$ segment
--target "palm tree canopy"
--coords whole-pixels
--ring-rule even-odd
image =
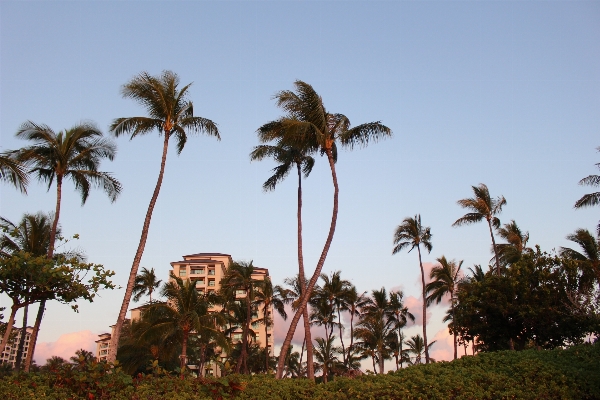
[[[302,173],[306,178],[310,174],[314,166],[314,158],[298,147],[281,141],[276,145],[259,145],[254,148],[250,155],[251,161],[260,161],[266,158],[272,158],[279,164],[272,169],[273,175],[267,179],[263,185],[263,190],[268,191],[274,190],[277,184],[284,180],[290,172],[294,165],[301,169]]]
[[[428,306],[434,302],[438,305],[446,294],[453,296],[459,282],[458,275],[460,271],[463,261],[457,262],[453,260],[451,261],[447,260],[445,256],[437,259],[438,265],[433,267],[430,273],[431,282],[426,285],[426,293],[430,294],[426,298]],[[451,301],[455,301],[452,298]]]
[[[35,256],[42,256],[47,254],[50,241],[50,233],[52,226],[53,216],[41,212],[34,214],[24,214],[20,222],[16,224],[4,218],[0,218],[0,229],[4,231],[0,239],[0,256],[5,257],[9,257],[13,252],[22,251],[30,253]],[[60,227],[57,232],[60,236]]]
[[[574,234],[567,235],[567,239],[579,245],[582,251],[577,251],[570,248],[560,247],[560,255],[579,261],[589,261],[596,262],[600,261],[600,239],[595,238],[589,230],[585,229],[577,229]]]
[[[19,151],[16,157],[28,167],[32,167],[30,171],[41,181],[46,182],[49,190],[55,178],[62,181],[63,177],[71,179],[75,185],[75,189],[80,192],[82,204],[86,202],[91,187],[101,187],[106,193],[111,201],[114,202],[122,190],[120,182],[109,173],[98,171],[101,160],[106,158],[112,161],[116,153],[116,146],[111,140],[104,138],[101,131],[91,122],[85,122],[74,126],[67,130],[56,133],[46,125],[39,125],[29,121],[21,125],[15,136],[34,142],[34,144]]]
[[[160,285],[163,281],[157,279],[154,268],[152,268],[149,270],[143,267],[141,273],[136,276],[135,283],[133,290],[134,296],[134,301],[139,301],[141,297],[146,294],[151,295]]]
[[[594,206],[600,204],[600,192],[596,192],[594,193],[586,194],[575,203],[574,207],[577,208],[587,207]],[[589,175],[579,181],[579,185],[591,186],[596,187],[600,186],[600,175]],[[600,163],[597,163],[596,166],[600,169]],[[596,149],[600,152],[600,146]]]
[[[507,241],[507,243],[496,244],[496,248],[501,266],[504,265],[512,264],[520,260],[522,256],[525,252],[532,252],[531,248],[527,247],[529,236],[529,232],[523,232],[513,219],[510,223],[504,224],[504,226],[497,229],[497,232],[500,237]]]
[[[454,222],[452,226],[459,226],[479,222],[484,219],[490,221],[492,225],[497,228],[500,226],[500,220],[494,216],[501,212],[503,206],[506,205],[506,200],[502,195],[495,199],[491,198],[488,187],[484,184],[480,182],[479,186],[472,186],[475,197],[458,200],[458,204],[463,208],[471,210],[472,212],[466,214]]]
[[[406,217],[403,221],[396,229],[394,236],[394,246],[392,254],[396,254],[406,248],[410,248],[409,252],[413,250],[416,246],[422,245],[430,253],[432,249],[431,239],[432,237],[430,227],[423,227],[421,221],[421,217],[419,213],[413,217]]]
[[[404,305],[403,300],[404,295],[402,291],[390,291],[390,297],[388,305],[388,309],[386,313],[388,317],[394,324],[396,329],[400,328],[406,325],[409,319],[412,321],[416,321],[414,315],[408,311],[408,308]]]
[[[178,88],[180,81],[178,75],[171,71],[163,71],[159,77],[150,76],[147,72],[142,72],[121,88],[122,97],[134,99],[146,109],[148,117],[117,118],[111,123],[110,130],[117,137],[126,134],[132,139],[136,136],[146,134],[156,129],[160,134],[175,135],[177,150],[180,154],[186,144],[188,132],[207,134],[221,140],[217,126],[213,121],[205,118],[194,116],[193,103],[188,98],[188,91],[191,83],[180,89]]]

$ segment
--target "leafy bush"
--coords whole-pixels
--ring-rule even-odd
[[[316,384],[305,379],[276,380],[271,376],[258,375],[252,376],[232,375],[225,378],[183,379],[166,373],[141,375],[134,379],[116,369],[109,374],[106,365],[94,363],[73,366],[62,371],[13,375],[0,379],[0,396],[3,400],[22,399],[49,399],[54,400],[81,399],[150,400],[167,399],[171,400],[254,399],[276,400],[281,399],[439,399],[600,399],[600,344],[576,346],[565,350],[529,350],[520,352],[508,351],[467,356],[455,361],[416,366],[383,375],[370,375],[354,379],[338,378],[326,384]]]

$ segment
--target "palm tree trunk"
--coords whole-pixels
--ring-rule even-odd
[[[299,362],[300,368],[302,367],[302,363],[304,351],[305,346],[306,342],[306,338],[304,338],[301,349],[300,357]],[[308,367],[308,361],[307,363],[307,369]]]
[[[426,331],[426,294],[425,287],[426,289],[424,270],[422,263],[422,261],[420,249],[420,245],[417,245],[419,260],[421,272],[422,284],[423,308],[423,336],[425,353],[426,363],[427,365],[430,361],[428,347],[428,343]]]
[[[268,332],[268,320],[267,316],[268,308],[266,303],[265,306],[264,315],[265,335],[265,343],[266,365],[265,374],[269,374],[269,353]]]
[[[377,370],[376,365],[375,356],[374,354],[370,357],[372,357],[373,371],[376,375],[377,374]]]
[[[22,357],[25,341],[26,336],[26,332],[28,317],[28,305],[24,305],[23,320],[20,340],[19,341],[16,357],[15,365],[15,369],[20,372],[21,367]]]
[[[170,132],[165,132],[162,157],[160,170],[158,178],[145,218],[139,244],[134,258],[121,308],[119,314],[110,343],[109,352],[107,359],[108,362],[114,362],[116,358],[120,336],[123,324],[125,320],[127,310],[129,306],[139,266],[144,250],[147,238],[152,215],[160,190],[164,174],[168,148],[168,143],[170,136]]]
[[[30,339],[28,353],[25,361],[24,370],[25,372],[29,372],[32,363],[38,336],[45,309],[46,298],[41,300],[38,311]],[[63,176],[58,174],[57,175],[57,196],[54,219],[50,234],[50,238],[47,256],[48,259],[52,259],[54,254],[56,235],[60,215],[62,192],[62,182]]]
[[[497,249],[490,220],[487,220],[492,240],[493,247],[495,255],[496,265],[496,271],[498,276],[502,275],[501,274],[500,272],[499,259]]]
[[[236,366],[236,373],[239,373],[243,364],[244,367],[244,373],[248,374],[247,360],[248,350],[248,337],[249,329],[251,321],[251,306],[250,302],[251,294],[251,289],[247,287],[246,292],[246,297],[247,313],[246,320],[244,324],[242,342],[242,346],[241,353],[240,357]]]
[[[188,329],[183,331],[182,352],[180,358],[181,358],[180,363],[180,378],[183,379],[187,362],[187,345],[189,333]]]
[[[453,339],[454,351],[454,360],[458,359],[457,354],[457,340],[456,329],[456,325],[454,325]],[[455,315],[455,309],[454,302],[453,293],[451,293],[452,311],[453,324],[456,324]]]
[[[379,365],[379,373],[382,374],[384,373],[384,363],[383,352],[381,348],[379,351],[379,361],[378,359]]]
[[[15,319],[15,316],[18,309],[19,308],[17,304],[13,303],[12,307],[11,308],[11,313],[9,319],[7,323],[5,332],[3,337],[2,342],[0,349],[0,353],[4,351],[5,348],[8,343],[10,335],[11,334]]]
[[[343,358],[343,363],[346,367],[346,353],[344,344],[342,336],[342,328],[340,312],[339,307],[338,309],[338,322],[340,337],[343,353],[342,352]]]
[[[297,211],[298,231],[297,235],[298,245],[298,256],[299,276],[299,280],[301,292],[300,295],[302,296],[306,290],[306,283],[303,259],[303,249],[302,226],[302,196],[301,173],[301,169],[300,164],[297,164],[298,180],[298,200]],[[308,311],[308,307],[306,307],[302,315],[304,324],[305,338],[307,353],[307,378],[314,381],[313,351],[309,316]]]
[[[300,305],[292,320],[281,349],[278,362],[276,378],[281,379],[283,374],[283,370],[285,359],[285,355],[290,345],[300,317],[304,311],[313,289],[320,275],[335,232],[338,210],[338,202],[339,190],[335,168],[335,164],[333,158],[331,148],[326,148],[326,153],[330,166],[334,188],[333,209],[329,232],[315,271],[309,282],[306,292],[302,296]]]

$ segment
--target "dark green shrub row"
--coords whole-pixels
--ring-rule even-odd
[[[505,351],[461,358],[457,361],[410,367],[400,371],[378,376],[364,376],[356,379],[338,378],[330,383],[317,385],[304,379],[288,379],[278,381],[269,376],[232,376],[220,379],[182,379],[166,375],[156,376],[150,375],[134,379],[119,371],[108,373],[100,368],[76,371],[66,377],[56,373],[17,375],[7,376],[0,381],[0,396],[1,400],[24,399],[116,399],[151,400],[168,399],[172,400],[233,398],[238,399],[379,399],[600,399],[600,345],[575,346],[566,350],[537,351],[533,350],[518,352]]]

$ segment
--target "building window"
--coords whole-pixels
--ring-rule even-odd
[[[215,269],[208,269],[208,275],[213,275],[214,277],[215,273]]]
[[[186,277],[187,275],[187,270],[185,269],[180,269],[179,274],[180,277]]]
[[[215,280],[208,280],[208,286],[210,287],[214,287],[215,285]]]
[[[242,333],[235,333],[232,335],[232,339],[235,341],[241,341],[242,339]]]
[[[236,290],[236,295],[246,295],[246,290]]]
[[[191,275],[202,275],[206,272],[205,271],[203,267],[202,268],[196,267],[192,267],[191,271]]]

